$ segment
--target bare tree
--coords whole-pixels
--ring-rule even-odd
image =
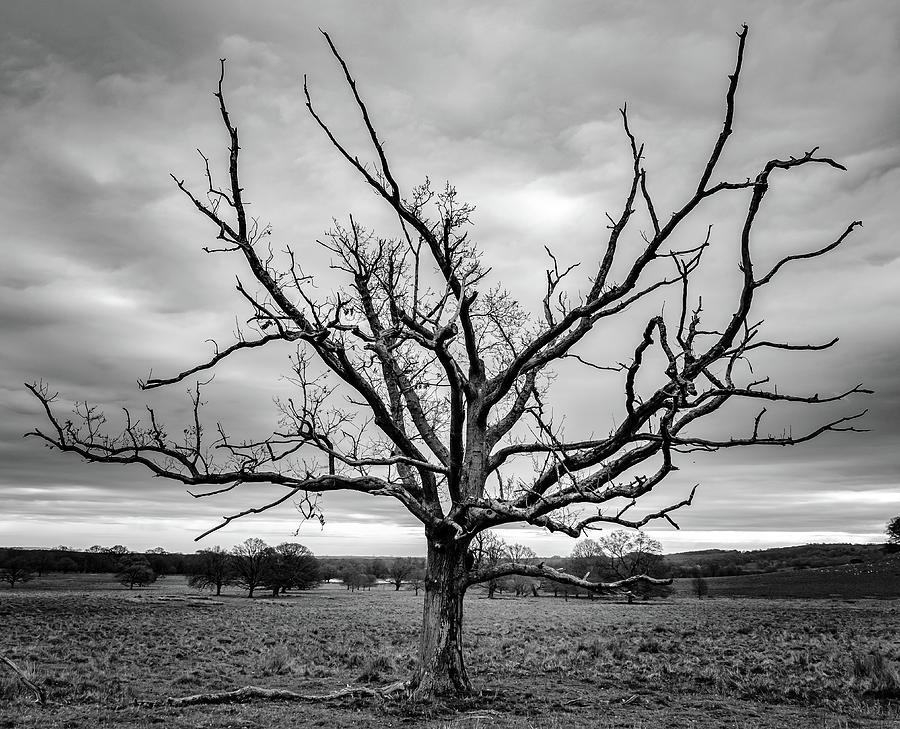
[[[662,547],[659,541],[653,539],[640,530],[632,533],[622,530],[617,530],[597,540],[605,559],[606,570],[615,578],[622,579],[640,574],[653,574],[662,560]]]
[[[569,569],[573,574],[580,575],[587,579],[593,575],[599,575],[606,557],[600,544],[595,539],[581,539],[576,544],[569,559]]]
[[[291,588],[306,590],[318,585],[320,578],[318,561],[310,550],[306,546],[296,543],[283,543],[268,551],[268,558],[264,563],[263,584],[273,591],[273,596],[284,593]]]
[[[514,543],[506,545],[503,559],[508,562],[527,564],[533,564],[537,560],[537,556],[533,549],[525,545]],[[536,596],[540,581],[532,577],[517,574],[510,577],[506,586],[514,592],[517,597],[526,595],[530,593]]]
[[[34,573],[31,567],[23,559],[15,558],[6,562],[0,569],[0,581],[8,583],[11,589],[15,589],[16,584],[28,582],[34,579]]]
[[[859,385],[832,396],[787,392],[744,366],[760,351],[821,351],[836,343],[794,343],[768,339],[750,311],[767,285],[794,265],[832,252],[862,223],[854,221],[818,249],[789,254],[764,269],[754,259],[754,230],[775,176],[813,167],[845,168],[815,149],[784,159],[769,159],[744,179],[718,181],[717,168],[731,134],[748,28],[739,31],[735,65],[727,84],[724,119],[697,179],[685,188],[673,213],[658,210],[643,160],[643,151],[622,108],[623,139],[631,154],[630,180],[585,273],[559,262],[552,251],[538,316],[530,316],[504,289],[491,285],[470,231],[473,210],[450,185],[437,189],[428,181],[413,187],[401,185],[350,69],[328,35],[323,35],[346,81],[371,146],[371,161],[345,145],[317,108],[304,80],[306,107],[327,140],[398,221],[396,231],[380,237],[352,217],[320,240],[348,285],[323,297],[301,265],[302,255],[289,246],[272,245],[272,229],[249,215],[239,164],[242,147],[223,92],[224,62],[216,96],[229,143],[227,181],[217,184],[206,156],[204,189],[196,193],[183,179],[172,177],[189,202],[210,222],[220,242],[208,251],[242,258],[254,285],[236,285],[249,310],[248,326],[230,346],[217,347],[207,360],[169,377],[151,377],[140,384],[147,390],[185,381],[209,370],[233,354],[287,341],[298,345],[292,368],[297,395],[280,402],[280,420],[273,433],[255,440],[234,440],[222,426],[206,427],[201,411],[201,384],[192,387],[193,416],[186,428],[166,429],[152,408],[141,418],[127,411],[122,432],[109,434],[100,408],[81,402],[68,420],[54,412],[54,394],[43,381],[29,386],[45,409],[51,428],[32,432],[52,446],[98,463],[142,463],[152,474],[185,484],[200,498],[244,485],[271,484],[284,488],[276,499],[225,517],[215,528],[293,500],[309,516],[319,516],[316,495],[341,489],[394,499],[422,523],[427,546],[424,610],[417,668],[404,687],[414,699],[439,691],[468,692],[471,686],[462,651],[463,597],[469,587],[515,574],[554,580],[599,593],[654,579],[640,575],[601,584],[539,563],[505,561],[483,566],[471,565],[470,547],[482,532],[520,522],[576,538],[602,523],[637,529],[657,519],[673,523],[673,512],[692,503],[694,490],[664,508],[636,514],[637,501],[664,480],[685,453],[743,447],[795,445],[829,432],[854,431],[861,413],[829,418],[810,430],[766,430],[763,407],[742,433],[729,433],[709,422],[724,405],[737,402],[798,405],[836,402],[865,390]],[[676,233],[690,226],[710,199],[732,195],[741,221],[733,246],[741,275],[729,308],[703,309],[695,274],[713,239],[710,230],[694,244],[678,243]],[[620,409],[608,429],[570,436],[551,412],[552,368],[566,359],[600,378],[613,378],[621,388]],[[639,302],[659,312],[640,323],[628,361],[592,362],[579,349],[600,327]]]
[[[707,580],[701,576],[694,577],[691,584],[695,595],[700,599],[701,599],[707,596],[709,591],[709,586]]]
[[[525,545],[514,543],[506,546],[506,559],[517,562],[528,562],[537,559],[537,556],[533,549]]]
[[[267,562],[271,557],[268,545],[263,540],[256,538],[249,538],[232,548],[231,555],[235,582],[248,590],[248,597],[252,598],[257,587],[263,584],[267,566]]]
[[[416,569],[416,564],[411,558],[395,558],[387,568],[387,575],[390,582],[395,586],[395,591],[399,591],[403,583]]]
[[[507,552],[507,543],[493,531],[481,531],[472,538],[467,564],[469,570],[487,571],[495,568],[502,563]],[[493,599],[498,590],[502,590],[501,579],[502,575],[497,575],[481,581],[486,591],[489,599]]]
[[[617,530],[600,538],[597,542],[603,556],[601,568],[604,572],[603,579],[626,579],[636,575],[648,575],[660,578],[663,564],[661,543],[641,531],[629,532],[622,530]],[[652,595],[663,596],[669,594],[670,588],[666,585],[655,585],[651,583],[642,583],[634,586],[627,596],[631,603],[634,592],[646,598]]]
[[[377,580],[373,574],[355,570],[348,570],[343,576],[342,580],[347,590],[352,592],[364,589],[369,589],[376,584]]]
[[[189,586],[198,589],[215,589],[216,596],[220,596],[222,588],[234,582],[235,576],[231,555],[219,546],[215,546],[209,549],[199,550],[200,560],[195,572],[188,579]]]
[[[407,589],[413,589],[415,594],[417,597],[420,589],[424,586],[425,571],[422,568],[416,567],[412,574],[407,578]]]

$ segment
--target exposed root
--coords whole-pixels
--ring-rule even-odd
[[[42,707],[46,706],[46,695],[42,687],[37,685],[27,678],[25,674],[9,659],[0,654],[0,661],[9,667],[16,674],[19,679],[35,696],[35,702],[40,704]]]
[[[303,694],[288,690],[247,686],[229,691],[199,694],[183,697],[167,697],[166,704],[173,706],[182,706],[202,704],[215,704],[247,701],[252,700],[274,700],[307,702],[311,703],[358,697],[371,697],[385,699],[393,698],[408,693],[409,681],[399,681],[380,688],[350,687],[326,694]]]

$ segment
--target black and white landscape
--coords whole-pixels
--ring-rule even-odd
[[[375,723],[416,715],[438,722],[490,720],[583,723],[591,707],[605,706],[607,725],[690,725],[707,709],[752,727],[763,703],[772,726],[791,724],[799,706],[821,708],[812,725],[840,726],[850,716],[896,722],[900,649],[890,630],[898,579],[896,517],[900,512],[897,443],[895,189],[898,165],[897,10],[889,2],[764,5],[673,3],[384,4],[13,3],[5,8],[0,70],[4,193],[2,197],[0,495],[4,614],[22,614],[7,659],[12,718],[36,695],[61,727],[130,703],[153,708],[259,699],[366,706]],[[144,634],[150,652],[177,651],[180,674],[161,682],[152,662],[128,664],[132,679],[93,693],[77,666],[89,655],[96,683],[106,685],[119,644],[92,636],[98,619]],[[232,618],[247,628],[226,641],[248,659],[210,654],[208,641]],[[54,618],[47,640],[82,646],[53,663],[34,632],[43,614]],[[399,637],[365,616],[373,612],[402,615]],[[273,628],[285,607],[304,620]],[[137,726],[146,714],[130,709],[121,722]],[[27,727],[50,716],[28,708]],[[168,635],[173,620],[193,627]]]

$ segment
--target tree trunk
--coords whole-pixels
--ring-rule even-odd
[[[418,666],[411,682],[410,691],[412,699],[428,699],[437,694],[464,694],[471,691],[471,686],[464,663],[462,634],[465,564],[464,559],[468,544],[454,543],[453,538],[438,542],[429,538],[422,630]]]

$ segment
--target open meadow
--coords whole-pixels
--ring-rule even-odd
[[[680,589],[669,599],[629,605],[619,601],[542,597],[487,599],[477,590],[466,601],[466,650],[472,677],[482,694],[469,700],[423,707],[363,698],[325,704],[270,702],[177,708],[165,705],[164,698],[251,685],[287,688],[308,693],[326,693],[349,684],[375,686],[404,678],[413,666],[422,600],[410,591],[379,588],[352,593],[333,585],[283,597],[247,599],[234,592],[216,599],[188,590],[182,577],[170,577],[146,589],[123,590],[107,576],[81,575],[0,592],[2,651],[47,691],[48,707],[40,709],[10,671],[0,672],[0,727],[66,729],[109,727],[394,727],[398,726],[469,727],[900,727],[900,604],[895,600],[690,598]]]

